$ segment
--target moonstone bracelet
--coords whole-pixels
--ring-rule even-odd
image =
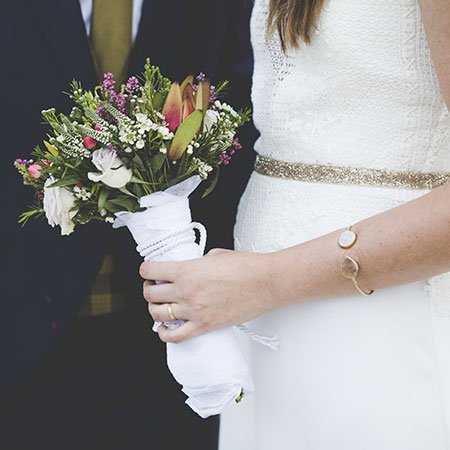
[[[352,257],[347,255],[344,259],[341,265],[341,272],[344,278],[351,280],[356,290],[361,294],[365,296],[370,296],[375,292],[372,290],[367,291],[361,288],[358,282],[358,278],[360,270],[360,266],[357,260]],[[345,230],[341,233],[338,239],[338,243],[339,247],[345,250],[349,250],[354,246],[357,241],[358,237],[356,232],[350,226]]]

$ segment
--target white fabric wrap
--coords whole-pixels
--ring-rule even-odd
[[[238,397],[242,390],[246,393],[253,391],[253,385],[247,364],[238,345],[235,327],[228,327],[176,344],[167,344],[167,364],[176,381],[182,385],[182,390],[188,397],[186,403],[202,418],[221,413],[226,405]],[[202,225],[192,223],[188,197],[201,182],[200,178],[193,177],[163,192],[159,192],[140,198],[140,206],[147,208],[144,212],[130,213],[118,213],[114,228],[127,226],[137,243],[137,250],[145,260],[162,261],[179,261],[197,258],[203,256],[206,239],[206,231]],[[199,230],[201,238],[198,244],[194,230]],[[180,323],[167,323],[172,327],[180,326]]]

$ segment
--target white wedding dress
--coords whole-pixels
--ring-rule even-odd
[[[255,343],[246,343],[256,391],[222,415],[220,450],[450,450],[450,283],[448,274],[430,280],[378,291],[368,298],[357,295],[295,305],[266,315],[253,322],[257,330],[280,337],[280,349],[276,352]],[[441,96],[431,60],[417,0],[328,0],[311,45],[283,55],[277,38],[265,41],[268,0],[256,0],[251,26],[255,58],[253,95],[255,123],[262,135],[255,146],[258,153],[278,160],[407,171],[450,171],[450,118]],[[307,241],[423,195],[424,191],[374,187],[317,184],[274,178],[254,173],[241,202],[235,235],[238,249],[265,252],[275,251]]]

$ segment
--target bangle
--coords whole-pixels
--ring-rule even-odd
[[[365,290],[361,288],[358,282],[358,278],[360,270],[360,265],[358,261],[354,258],[347,255],[344,259],[341,265],[341,272],[343,277],[351,281],[356,289],[361,295],[368,296],[372,295],[375,292],[372,290]],[[352,225],[345,230],[341,233],[338,239],[338,246],[343,249],[347,250],[353,247],[357,241],[358,237],[357,233],[352,229]]]

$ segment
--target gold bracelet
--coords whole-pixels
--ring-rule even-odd
[[[372,295],[375,292],[372,290],[365,290],[360,287],[358,282],[358,278],[360,270],[360,266],[357,260],[352,257],[347,255],[344,259],[341,265],[341,272],[344,278],[351,280],[355,288],[361,295],[368,296]],[[345,250],[349,250],[354,246],[357,241],[358,237],[357,233],[352,229],[352,225],[345,230],[341,233],[338,239],[338,243],[339,247]]]

